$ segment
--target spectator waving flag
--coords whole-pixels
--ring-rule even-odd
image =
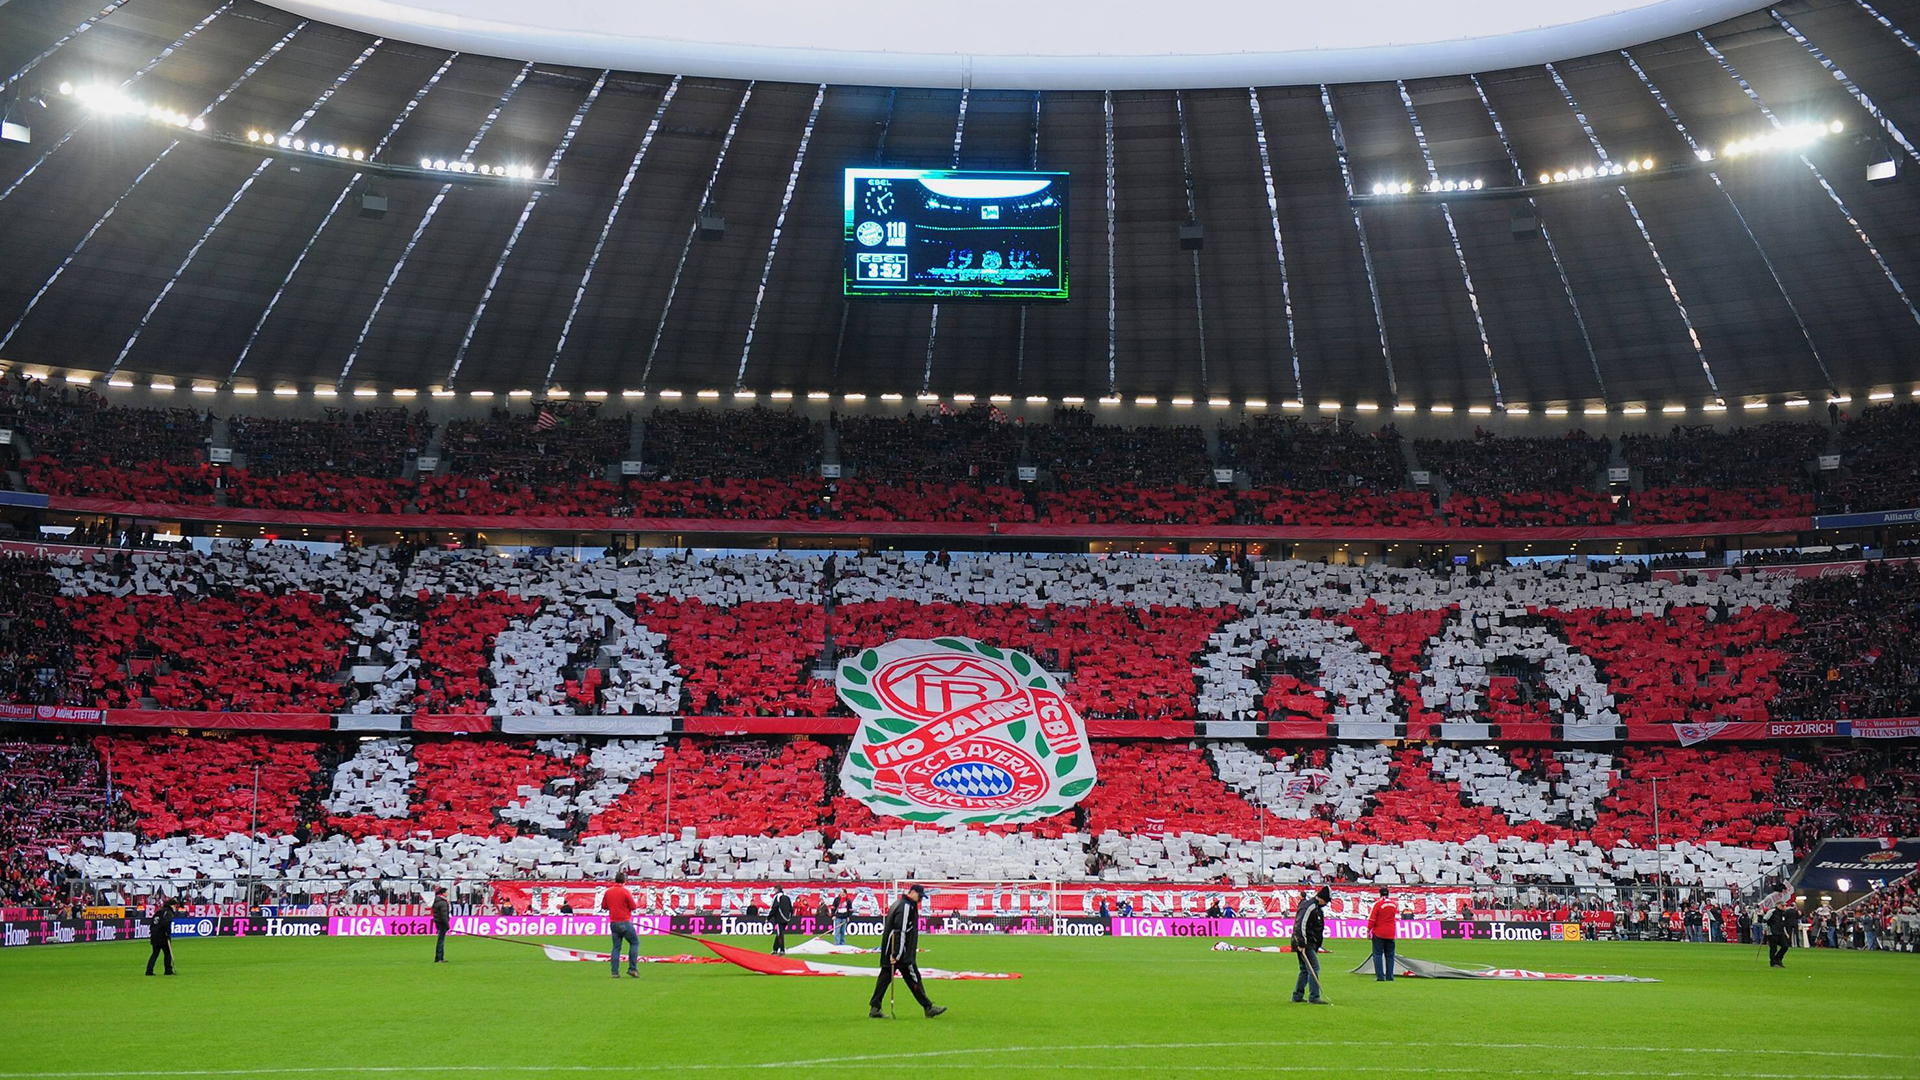
[[[543,407],[536,417],[534,426],[537,431],[549,431],[558,425],[558,419],[547,409]]]

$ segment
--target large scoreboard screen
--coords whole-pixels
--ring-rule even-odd
[[[855,168],[845,170],[843,296],[868,297],[1005,299],[1025,302],[1066,300],[1069,296],[1067,218],[1068,173],[929,169]]]

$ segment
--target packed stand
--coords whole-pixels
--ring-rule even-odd
[[[757,406],[749,409],[709,410],[656,409],[644,423],[642,459],[650,479],[683,482],[802,478],[817,475],[822,443],[821,424],[791,411],[779,412]]]
[[[409,458],[429,444],[437,426],[424,410],[417,412],[399,407],[351,411],[329,407],[320,420],[234,416],[228,424],[234,450],[245,455],[245,473],[257,477],[282,477],[289,473],[318,473],[344,477],[392,479],[400,476]]]
[[[1474,438],[1457,440],[1417,440],[1414,448],[1423,468],[1444,475],[1451,491],[1441,513],[1451,524],[1469,526],[1542,525],[1551,526],[1608,524],[1615,518],[1612,501],[1595,489],[1596,474],[1605,466],[1611,452],[1607,439],[1593,440],[1582,431],[1556,438],[1504,437],[1476,428]]]
[[[1675,426],[1667,436],[1623,435],[1622,450],[1627,463],[1641,472],[1642,489],[1631,497],[1635,523],[1682,523],[1710,520],[1751,520],[1771,517],[1811,515],[1814,508],[1809,467],[1827,443],[1828,431],[1820,424],[1808,422],[1775,422],[1719,432],[1710,425]]]
[[[1839,443],[1844,471],[1825,497],[1823,508],[1833,513],[1920,507],[1920,403],[1871,404],[1842,425]]]
[[[1129,485],[1141,488],[1200,485],[1209,480],[1211,467],[1201,429],[1193,426],[1151,426],[1129,427],[1095,424],[1093,413],[1083,408],[1057,408],[1050,423],[1026,427],[1029,459],[1063,489],[1081,489]]]
[[[1793,589],[1792,610],[1803,631],[1795,637],[1793,653],[1779,671],[1780,692],[1771,705],[1772,715],[1793,720],[1844,720],[1859,717],[1907,717],[1920,715],[1920,653],[1915,644],[1920,627],[1920,568],[1913,564],[1869,562],[1858,575],[1802,579]]]
[[[34,455],[19,466],[30,489],[50,494],[99,496],[118,499],[204,505],[211,503],[218,478],[204,452],[211,434],[211,416],[189,409],[164,409],[115,406],[90,388],[54,385],[19,374],[17,369],[0,377],[0,425],[22,435]]]
[[[902,417],[836,416],[832,422],[838,441],[840,459],[862,479],[881,481],[915,480],[946,483],[1006,484],[1011,480],[1022,440],[1022,426],[1006,418],[996,407],[975,405],[960,413],[947,410],[910,413]]]
[[[536,488],[604,478],[610,465],[620,460],[629,446],[632,422],[629,416],[602,417],[597,403],[548,401],[519,412],[504,408],[493,408],[485,419],[456,419],[448,423],[441,443],[451,476],[481,478],[498,488],[513,485]]]
[[[47,857],[47,848],[75,848],[83,837],[96,837],[114,824],[99,758],[83,746],[59,742],[0,739],[0,907],[57,907],[68,897],[68,872],[62,864]]]
[[[59,597],[59,588],[47,560],[12,554],[0,555],[0,701],[18,704],[45,705],[70,704],[86,695],[70,681],[76,665],[75,630]]]

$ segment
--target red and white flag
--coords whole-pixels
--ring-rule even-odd
[[[536,417],[534,426],[537,431],[546,431],[558,426],[558,420],[549,410],[542,408]]]

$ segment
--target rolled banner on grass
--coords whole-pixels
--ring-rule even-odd
[[[823,937],[816,936],[788,949],[787,955],[877,955],[880,949],[841,944],[835,944]]]
[[[1286,953],[1293,952],[1291,945],[1251,946],[1242,946],[1222,941],[1214,944],[1211,951],[1220,952]]]
[[[611,954],[546,945],[542,947],[547,958],[554,961],[604,963],[610,962]],[[640,956],[639,961],[645,963],[700,964],[723,963],[719,958],[681,954],[669,956]]]
[[[1651,983],[1662,980],[1614,974],[1577,974],[1544,972],[1515,968],[1499,968],[1481,965],[1458,967],[1397,955],[1394,961],[1395,976],[1418,978],[1574,982]],[[1373,974],[1373,965],[1369,958],[1350,970],[1354,974]]]
[[[775,956],[694,936],[695,941],[711,950],[721,959],[760,974],[795,976],[846,976],[872,978],[878,974],[877,969],[799,959],[789,955]],[[919,971],[923,979],[940,980],[1005,980],[1022,978],[1019,973],[952,971],[922,967]]]

